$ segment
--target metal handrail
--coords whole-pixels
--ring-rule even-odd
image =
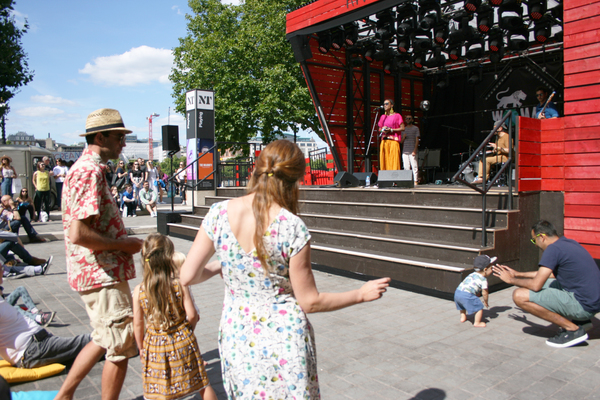
[[[476,191],[482,194],[482,247],[486,247],[487,243],[486,222],[486,211],[487,203],[486,194],[507,168],[509,172],[508,177],[509,196],[508,201],[508,210],[512,210],[512,177],[510,173],[513,159],[513,136],[512,123],[508,123],[509,145],[510,148],[507,160],[497,172],[488,185],[484,178],[486,174],[485,154],[484,149],[495,135],[498,129],[506,120],[512,116],[512,111],[508,111],[505,115],[491,132],[478,147],[465,163],[459,169],[452,179],[459,181]],[[483,150],[482,170],[480,174],[482,182],[482,189],[476,186],[460,177],[464,170],[477,156]]]

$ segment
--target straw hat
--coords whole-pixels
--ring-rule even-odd
[[[10,163],[12,163],[12,159],[11,157],[7,155],[3,155],[0,159],[0,163],[3,159],[8,159]]]
[[[125,128],[124,123],[119,112],[113,109],[103,108],[89,114],[86,121],[86,132],[78,136],[86,136],[88,135],[106,131],[116,131],[126,133],[124,134],[132,133],[132,131]]]

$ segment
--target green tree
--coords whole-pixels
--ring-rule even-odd
[[[167,173],[171,177],[175,171],[179,168],[179,162],[183,162],[185,166],[187,164],[186,160],[186,156],[179,156],[181,157],[174,156],[173,159],[172,166],[172,170],[171,167],[171,160],[170,158],[166,158],[160,163],[161,171],[162,169],[163,173]]]
[[[29,70],[27,55],[22,48],[21,41],[22,36],[26,33],[29,26],[25,20],[24,28],[19,28],[12,12],[14,4],[14,0],[0,0],[0,103],[7,103],[18,91],[19,87],[28,84],[33,78],[33,71]],[[0,118],[4,115],[5,111],[8,111],[8,107],[0,107]]]
[[[188,15],[188,35],[180,40],[180,46],[174,49],[175,63],[170,79],[173,83],[173,93],[179,113],[185,114],[185,92],[195,88],[215,90],[215,120],[217,140],[245,142],[260,133],[265,142],[270,142],[279,134],[291,130],[296,133],[301,129],[311,129],[316,132],[320,131],[317,118],[299,64],[295,61],[291,47],[285,38],[286,14],[306,2],[306,0],[247,0],[238,6],[222,4],[219,0],[190,0],[189,5],[194,15]]]

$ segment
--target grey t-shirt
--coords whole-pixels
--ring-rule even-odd
[[[404,138],[403,145],[403,154],[412,154],[415,149],[417,141],[420,136],[420,132],[418,127],[414,125],[406,126],[406,127],[403,133]]]

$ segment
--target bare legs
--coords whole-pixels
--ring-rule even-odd
[[[476,327],[486,327],[486,323],[481,321],[483,313],[483,309],[481,310],[480,310],[474,314],[474,322],[473,326]],[[460,322],[463,323],[467,321],[467,317],[466,310],[460,310]]]
[[[203,400],[217,400],[217,396],[215,392],[212,388],[212,386],[208,385],[208,386],[200,390],[200,394],[201,394]]]
[[[529,301],[529,289],[519,288],[513,292],[513,300],[515,304],[525,311],[540,318],[557,325],[569,331],[574,331],[578,329],[578,326],[564,317],[558,314],[546,309],[535,303]]]

